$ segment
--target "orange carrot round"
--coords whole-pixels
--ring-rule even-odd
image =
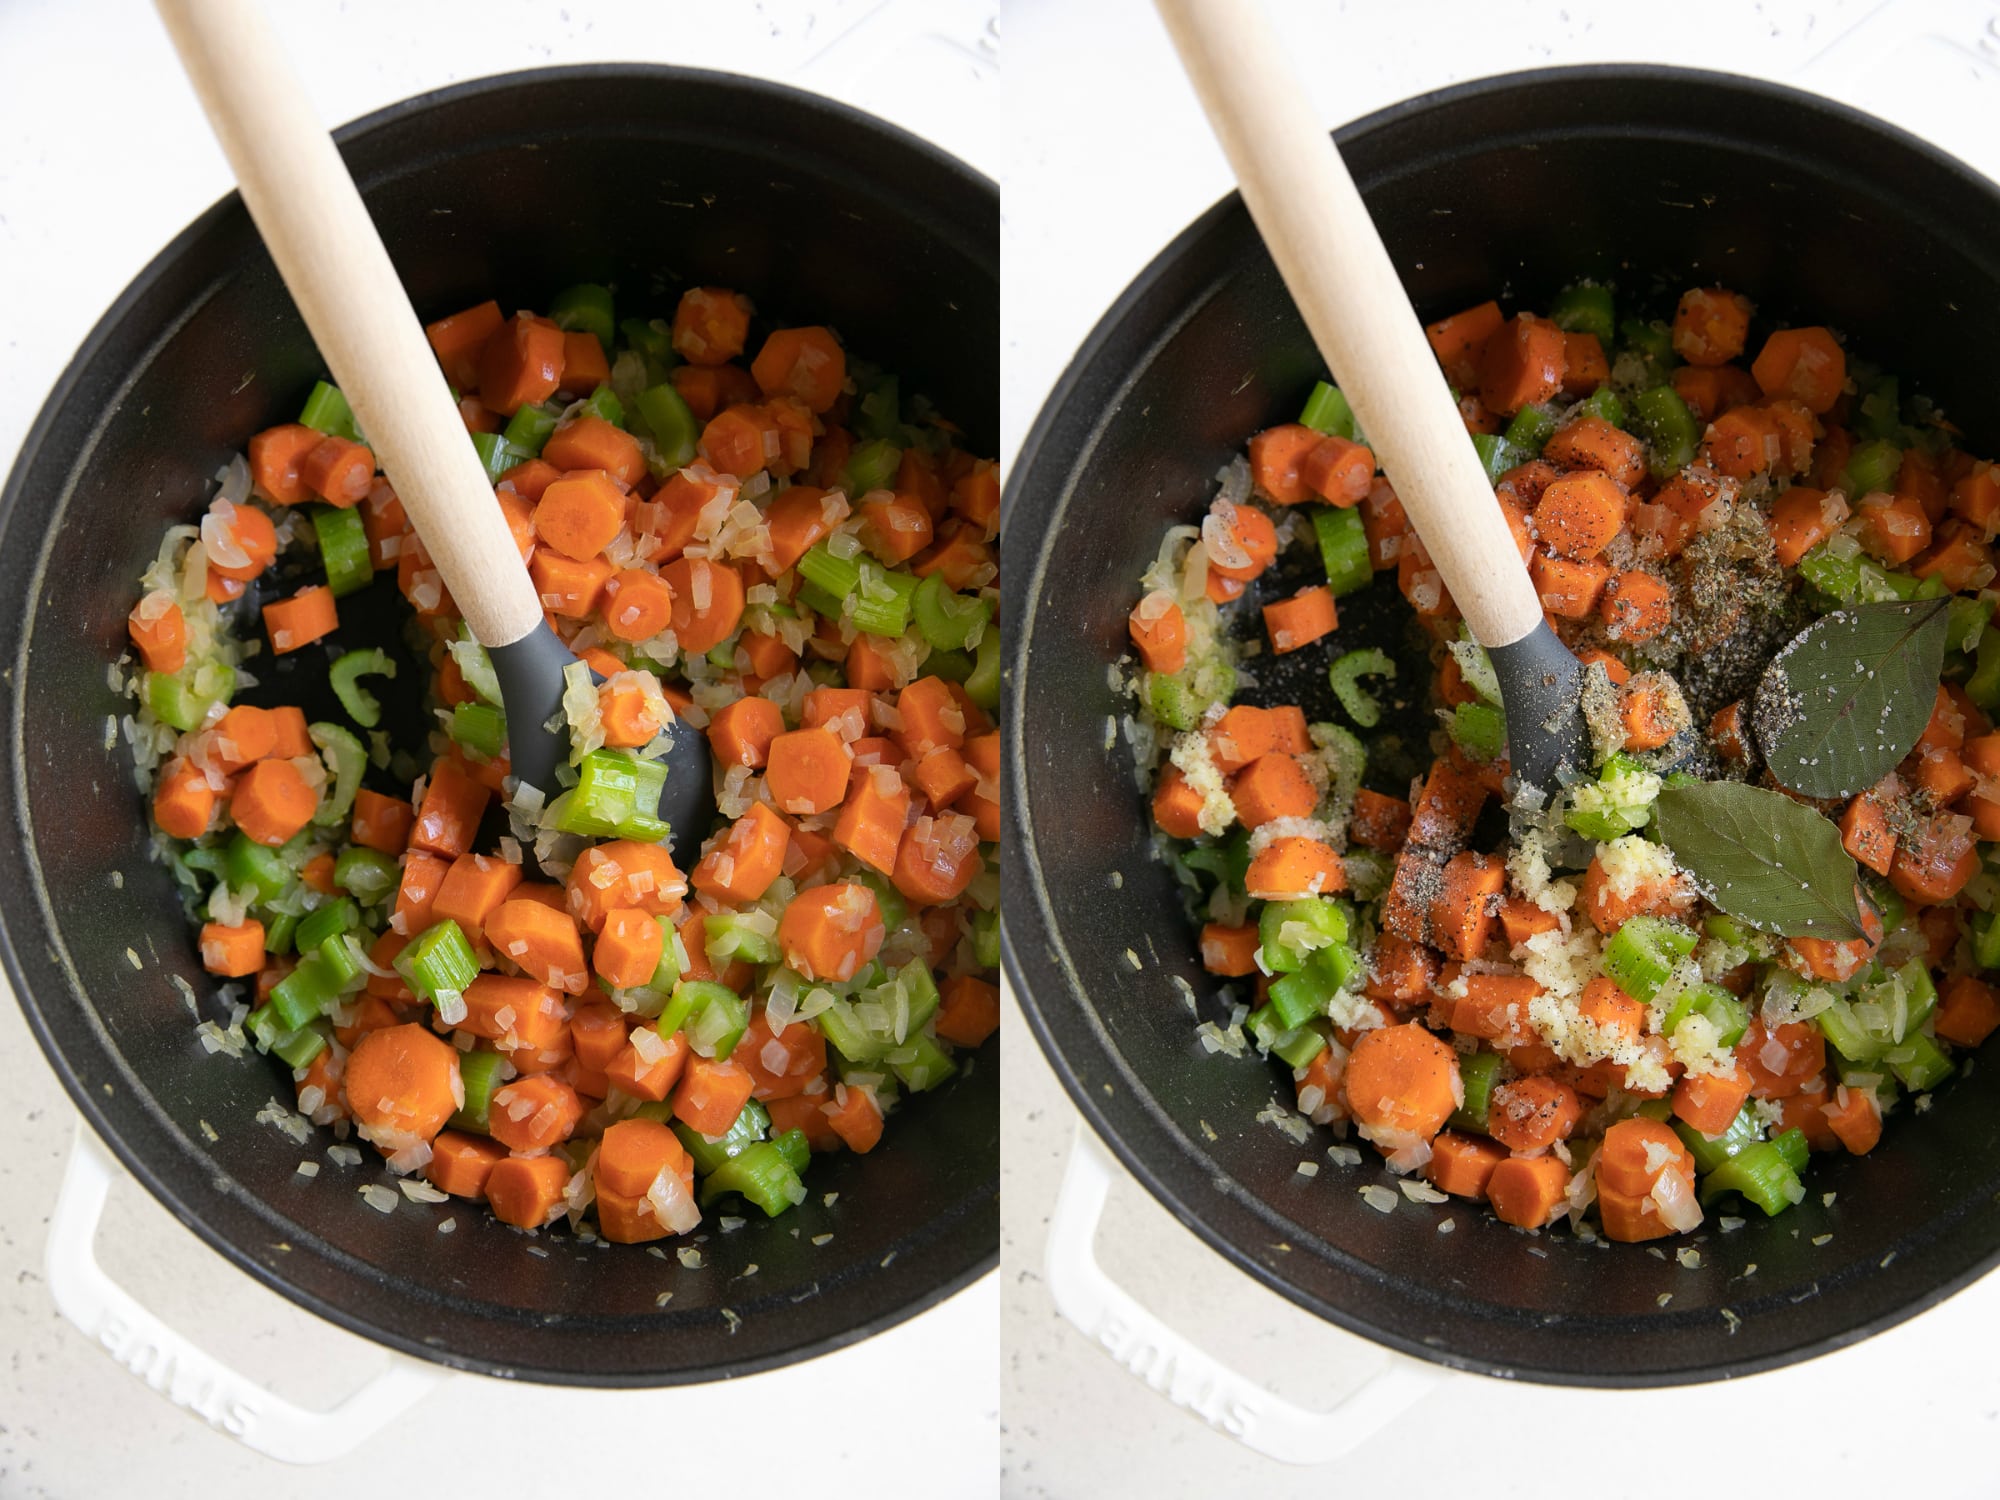
[[[412,1140],[430,1141],[464,1100],[456,1049],[418,1024],[405,1024],[370,1032],[359,1040],[348,1060],[344,1083],[348,1105],[370,1139],[391,1149]]]

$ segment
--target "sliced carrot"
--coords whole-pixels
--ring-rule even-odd
[[[1976,528],[1990,542],[2000,528],[2000,467],[1990,462],[1979,462],[1952,483],[1948,508]],[[1899,479],[1899,492],[1903,489]]]
[[[1573,619],[1585,618],[1594,613],[1611,575],[1610,566],[1594,560],[1569,561],[1538,550],[1530,562],[1531,579],[1544,609],[1555,615]]]
[[[1690,364],[1676,368],[1672,375],[1673,388],[1700,422],[1708,422],[1729,409],[1757,401],[1763,395],[1749,372],[1734,364],[1706,367]]]
[[[1162,830],[1174,838],[1191,839],[1203,832],[1200,817],[1206,799],[1186,779],[1179,769],[1169,764],[1162,771],[1155,783],[1152,810],[1155,821]],[[203,827],[207,819],[203,813]],[[199,772],[193,774],[199,780]]]
[[[586,396],[610,382],[610,364],[603,345],[594,333],[580,330],[565,330],[563,338],[563,362],[558,394],[575,397]]]
[[[746,1070],[732,1061],[693,1056],[689,1059],[679,1086],[674,1093],[674,1115],[704,1135],[718,1136],[728,1132],[750,1097],[755,1082]]]
[[[1487,1040],[1517,1037],[1526,1031],[1530,1005],[1543,990],[1539,982],[1526,974],[1460,974],[1466,993],[1451,1005],[1450,1030]],[[1390,936],[1382,941],[1401,941]]]
[[[1859,538],[1866,551],[1893,567],[1909,561],[1931,544],[1932,527],[1919,499],[1875,491],[1861,498],[1854,512],[1859,524]]]
[[[1374,482],[1376,463],[1372,450],[1362,444],[1334,435],[1324,436],[1306,455],[1300,469],[1300,477],[1313,496],[1343,508],[1355,506],[1368,496]]]
[[[1720,1135],[1734,1121],[1750,1093],[1750,1080],[1743,1070],[1734,1068],[1727,1074],[1686,1074],[1677,1082],[1672,1098],[1672,1109],[1675,1116],[1708,1136]]]
[[[1882,1131],[1882,1118],[1879,1100],[1873,1088],[1860,1088],[1841,1085],[1836,1090],[1832,1101],[1824,1110],[1828,1127],[1851,1154],[1865,1155],[1879,1143]]]
[[[713,841],[691,875],[694,887],[722,901],[749,902],[759,899],[782,872],[791,833],[782,819],[763,803],[756,803],[721,836]]]
[[[128,634],[149,671],[178,673],[185,666],[187,635],[185,617],[179,605],[167,590],[155,590],[143,598],[128,615]]]
[[[717,761],[722,765],[761,768],[767,764],[771,743],[784,732],[782,712],[772,700],[752,696],[733,700],[712,715],[707,735]]]
[[[406,940],[415,937],[432,924],[435,898],[450,867],[450,861],[419,851],[412,851],[405,858],[391,925],[393,931]]]
[[[1768,1028],[1761,1017],[1754,1017],[1736,1049],[1736,1070],[1747,1078],[1752,1095],[1761,1099],[1782,1098],[1800,1092],[1806,1083],[1825,1070],[1825,1038],[1817,1026],[1809,1022],[1791,1022]]]
[[[836,1103],[827,1107],[827,1114],[833,1130],[848,1148],[860,1154],[870,1152],[882,1137],[883,1119],[880,1105],[871,1090],[843,1084],[837,1092]]]
[[[811,485],[794,485],[769,504],[764,515],[770,536],[770,550],[758,558],[765,573],[774,579],[791,569],[808,550],[826,537],[850,515],[846,500],[836,491],[827,491]],[[925,531],[930,527],[926,516]],[[921,544],[910,551],[921,550]]]
[[[1561,924],[1557,915],[1530,901],[1520,898],[1509,898],[1502,902],[1498,913],[1505,941],[1510,950],[1519,949],[1531,939],[1545,932],[1557,930]]]
[[[454,861],[440,885],[433,902],[433,918],[455,920],[467,937],[477,944],[482,940],[485,920],[508,897],[522,881],[522,866],[495,857],[466,853]]]
[[[553,614],[569,618],[586,618],[596,612],[606,584],[616,570],[611,563],[599,557],[579,562],[551,548],[538,548],[528,567],[541,604]]]
[[[706,654],[736,631],[744,609],[745,594],[741,575],[733,568],[704,559],[681,557],[667,564],[660,573],[673,594],[673,628],[683,653]]]
[[[1282,654],[1302,648],[1333,632],[1337,626],[1337,615],[1333,593],[1327,585],[1315,585],[1302,590],[1289,598],[1265,605],[1262,610],[1263,620],[1275,654]]]
[[[1217,769],[1226,775],[1233,774],[1260,757],[1277,749],[1277,732],[1269,710],[1251,705],[1237,705],[1227,710],[1208,731],[1207,740],[1209,751]]]
[[[1942,987],[1939,1003],[1935,1012],[1934,1029],[1937,1035],[1956,1045],[1971,1048],[1979,1046],[2000,1024],[2000,997],[1991,985],[1971,975],[1959,975],[1947,980]]]
[[[264,606],[262,616],[274,654],[282,655],[301,648],[331,633],[338,625],[337,611],[330,588],[312,585],[286,599]]]
[[[1622,690],[1619,699],[1619,714],[1625,748],[1636,751],[1656,750],[1669,742],[1681,726],[1663,687],[1648,674],[1643,675]]]
[[[469,851],[493,793],[472,779],[458,760],[447,757],[435,761],[412,828],[411,847],[454,860]]]
[[[228,977],[243,977],[257,972],[263,967],[265,951],[265,928],[259,920],[247,919],[241,924],[227,925],[211,921],[204,923],[200,930],[197,944],[203,965],[208,972]]]
[[[1936,905],[1952,901],[1979,870],[1979,856],[1966,818],[1945,813],[1919,817],[1900,837],[1890,872],[1891,883],[1906,900],[1919,905]]]
[[[681,295],[672,323],[672,341],[675,351],[695,366],[713,366],[727,363],[743,353],[750,320],[750,302],[740,294],[721,287],[691,287]]]
[[[527,1153],[548,1150],[571,1137],[584,1112],[581,1099],[570,1085],[547,1074],[535,1074],[512,1081],[493,1091],[489,1112],[489,1131],[493,1138],[517,1152]]]
[[[1367,1031],[1352,1049],[1344,1078],[1349,1108],[1365,1131],[1399,1133],[1428,1141],[1438,1131],[1462,1099],[1455,1051],[1446,1043],[1417,1023],[1405,1023]]]
[[[1507,1150],[1493,1142],[1452,1130],[1442,1130],[1432,1141],[1432,1157],[1425,1167],[1425,1176],[1438,1189],[1453,1196],[1479,1201],[1486,1200],[1489,1182],[1496,1168],[1507,1159]]]
[[[1349,824],[1349,839],[1365,848],[1384,853],[1394,853],[1402,847],[1410,831],[1412,815],[1410,804],[1404,800],[1362,788],[1355,793]]]
[[[1816,415],[1823,415],[1835,405],[1846,379],[1845,355],[1838,343],[1824,326],[1778,330],[1770,335],[1750,369],[1760,389],[1767,395],[1785,396],[1800,401]]]
[[[226,577],[244,581],[255,579],[275,560],[277,552],[276,530],[267,514],[251,504],[235,505],[219,498],[210,506],[209,517],[215,519],[246,558],[245,563],[232,565],[220,563],[212,554],[207,561],[209,569]]]
[[[1497,302],[1489,301],[1426,325],[1425,331],[1427,339],[1451,382],[1462,389],[1478,384],[1481,362],[1487,343],[1502,329],[1504,321]]]
[[[1186,663],[1187,632],[1184,614],[1178,602],[1166,590],[1155,590],[1135,605],[1128,617],[1128,634],[1148,670],[1168,674],[1180,672]]]
[[[587,969],[576,924],[567,913],[556,911],[538,900],[515,897],[500,904],[486,920],[485,935],[490,944],[536,982],[574,994],[582,993],[587,983]]]
[[[657,575],[645,569],[623,569],[607,580],[600,601],[599,610],[611,635],[619,640],[631,643],[647,640],[667,629],[673,617],[673,599],[668,585]]]
[[[958,747],[963,744],[967,730],[967,718],[963,706],[952,690],[953,685],[936,676],[925,676],[915,680],[898,695],[896,707],[902,724],[896,735],[912,756],[920,758],[941,746]]]
[[[810,889],[794,897],[781,917],[777,937],[787,964],[808,979],[846,981],[875,956],[887,934],[874,892],[858,883],[838,883]]]
[[[1554,555],[1575,561],[1594,557],[1624,527],[1625,497],[1617,482],[1604,473],[1594,472],[1567,476],[1548,485],[1535,509],[1535,526],[1544,544]]]
[[[941,1001],[935,1024],[937,1035],[954,1046],[978,1047],[999,1028],[1000,1020],[999,990],[996,986],[973,975],[959,975],[945,981],[941,988]]]
[[[893,871],[910,807],[910,792],[901,775],[890,767],[876,766],[855,777],[832,833],[833,841],[856,858],[885,875]]]
[[[425,1168],[425,1175],[434,1186],[453,1196],[478,1201],[484,1198],[487,1181],[494,1167],[508,1156],[506,1148],[490,1139],[454,1130],[444,1130],[432,1142],[432,1158]]]
[[[1566,352],[1563,331],[1551,322],[1525,314],[1518,314],[1499,328],[1485,344],[1479,363],[1479,396],[1485,407],[1503,416],[1511,416],[1528,404],[1547,401],[1558,393],[1563,381]]]
[[[619,681],[623,677],[637,678],[640,673],[621,673],[598,687],[599,718],[606,745],[616,748],[637,748],[649,744],[663,727],[648,694],[637,681]]]
[[[296,505],[305,501],[308,493],[301,472],[307,456],[320,444],[324,434],[301,424],[287,424],[263,430],[252,436],[248,445],[248,458],[253,480],[258,490],[280,505]]]
[[[657,916],[675,917],[681,909],[688,885],[665,846],[628,840],[611,840],[591,846],[580,854],[573,865],[559,909],[565,910],[578,922],[593,932],[600,930],[611,909],[637,906]]]
[[[1210,922],[1201,927],[1198,945],[1204,967],[1210,972],[1229,977],[1243,977],[1258,972],[1256,958],[1261,942],[1256,925],[1230,926]]]
[[[542,460],[563,471],[600,471],[629,487],[638,484],[648,471],[637,439],[601,417],[586,412],[556,427],[541,451]]]
[[[1275,752],[1260,758],[1236,774],[1230,783],[1230,797],[1243,824],[1253,829],[1278,819],[1310,817],[1318,799],[1318,792],[1296,756]]]
[[[373,452],[364,445],[336,435],[326,435],[306,456],[300,468],[301,477],[309,490],[337,508],[350,508],[360,503],[374,486],[376,467]]]
[[[1610,365],[1598,336],[1588,332],[1564,331],[1565,369],[1561,394],[1573,398],[1587,396],[1610,380]]]
[[[1267,429],[1252,436],[1247,447],[1253,480],[1264,493],[1279,504],[1300,504],[1309,497],[1310,491],[1303,472],[1305,464],[1322,440],[1322,435],[1313,429],[1295,423]]]
[[[1672,594],[1667,584],[1654,575],[1639,569],[1625,569],[1608,582],[1599,600],[1597,612],[1611,638],[1623,642],[1641,642],[1653,639],[1667,629],[1673,618]]]
[[[1565,471],[1601,472],[1625,490],[1633,489],[1646,474],[1646,451],[1643,442],[1593,414],[1575,417],[1552,435],[1543,449],[1543,459]]]
[[[1500,858],[1462,850],[1445,864],[1441,884],[1428,912],[1429,925],[1435,944],[1448,956],[1467,960],[1481,957],[1491,936],[1496,916],[1497,897],[1505,889],[1506,865]]]
[[[153,806],[153,817],[161,829],[175,838],[196,839],[206,831],[217,801],[216,792],[209,785],[205,775],[182,758],[167,761],[156,781]]]
[[[533,513],[534,530],[541,542],[576,561],[594,559],[617,535],[625,521],[625,496],[611,476],[600,469],[565,476],[547,486]]]
[[[489,409],[510,417],[523,405],[542,402],[554,395],[561,382],[565,350],[563,332],[553,324],[523,313],[501,324],[485,341],[478,358],[477,381],[480,398]]]
[[[400,854],[407,846],[415,815],[407,801],[388,797],[364,788],[357,791],[351,827],[351,836],[356,844],[393,855]]]
[[[664,1101],[679,1083],[693,1054],[685,1034],[678,1032],[663,1040],[648,1028],[634,1028],[630,1039],[619,1049],[605,1069],[607,1084],[634,1098],[654,1102]]]
[[[230,800],[230,813],[238,828],[253,841],[274,848],[287,842],[310,823],[319,801],[295,765],[290,761],[264,760],[249,768],[237,780]]]
[[[956,813],[919,816],[905,831],[892,874],[893,883],[906,898],[920,906],[939,905],[957,899],[984,867],[975,819]]]
[[[1492,1089],[1487,1126],[1492,1138],[1514,1152],[1527,1153],[1542,1150],[1568,1137],[1575,1129],[1583,1108],[1574,1088],[1543,1073],[1511,1080]]]
[[[786,1026],[783,1031],[774,1035],[762,1010],[754,1016],[731,1054],[731,1061],[745,1070],[752,1079],[752,1096],[762,1101],[798,1096],[826,1071],[827,1059],[825,1038],[815,1027],[797,1022]]]
[[[348,1107],[370,1137],[386,1144],[397,1138],[433,1139],[458,1107],[461,1091],[457,1050],[419,1024],[404,1024],[371,1032],[360,1039],[347,1060],[345,1086]]]
[[[836,732],[823,727],[790,731],[776,736],[769,747],[766,784],[774,801],[781,810],[796,814],[817,814],[838,806],[847,792],[853,758],[846,744]]]
[[[463,391],[477,386],[480,353],[489,339],[505,320],[498,303],[490,300],[425,325],[425,333],[449,381]]]
[[[764,395],[789,395],[803,402],[815,415],[827,412],[838,398],[846,378],[846,361],[844,351],[828,329],[816,326],[773,330],[751,364],[751,374]]]
[[[494,1215],[503,1222],[522,1228],[536,1228],[560,1216],[566,1204],[565,1193],[570,1174],[568,1163],[558,1155],[510,1156],[493,1164],[485,1183],[486,1200]]]
[[[225,772],[232,774],[257,761],[272,755],[276,747],[276,725],[274,715],[269,711],[250,704],[232,706],[212,727],[212,756]]]
[[[1672,342],[1675,352],[1690,364],[1699,367],[1719,366],[1737,358],[1744,350],[1752,307],[1742,295],[1719,288],[1692,289],[1681,296],[1672,328]]]

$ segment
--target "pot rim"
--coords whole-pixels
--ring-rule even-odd
[[[991,1247],[870,1318],[797,1343],[775,1342],[762,1353],[710,1366],[679,1369],[597,1372],[504,1361],[440,1348],[417,1333],[387,1322],[374,1323],[285,1277],[215,1228],[122,1137],[96,1091],[86,1085],[46,1021],[16,949],[15,936],[0,916],[0,965],[41,1052],[81,1117],[139,1185],[223,1260],[286,1300],[372,1343],[454,1370],[552,1385],[616,1388],[654,1388],[744,1377],[830,1354],[915,1318],[998,1268],[997,1227]],[[480,76],[396,100],[331,130],[343,151],[379,131],[433,110],[546,84],[619,81],[732,89],[817,113],[828,120],[875,136],[907,157],[924,160],[995,200],[999,190],[992,177],[899,125],[810,89],[755,76],[666,64],[619,62],[556,65]],[[37,412],[0,488],[0,524],[23,504],[28,478],[55,428],[54,418],[70,403],[89,366],[132,312],[198,241],[243,207],[240,193],[232,189],[189,222],[125,285],[74,350]],[[21,780],[26,762],[17,714],[0,760],[9,763],[17,819],[25,827],[26,796]],[[24,628],[21,651],[30,649],[34,632]],[[47,920],[46,892],[36,892]]]
[[[1602,1376],[1495,1360],[1402,1336],[1297,1284],[1210,1223],[1199,1196],[1175,1180],[1180,1129],[1148,1095],[1087,1078],[1057,1039],[1056,1026],[1035,996],[1021,946],[1047,952],[1058,969],[1070,968],[1061,937],[1043,918],[1053,898],[1041,878],[1034,835],[1026,817],[1024,676],[1050,552],[1046,536],[1016,566],[1026,577],[1014,587],[1028,607],[1010,623],[1003,661],[1004,832],[1015,856],[1005,871],[1001,929],[1003,970],[1042,1054],[1085,1122],[1141,1186],[1222,1260],[1308,1313],[1393,1351],[1451,1369],[1543,1384],[1603,1388],[1657,1388],[1742,1377],[1787,1366],[1847,1347],[1928,1310],[2000,1265],[2000,1241],[1959,1272],[1924,1284],[1892,1308],[1831,1335],[1798,1341],[1754,1356],[1670,1369],[1622,1370]],[[1340,146],[1443,106],[1575,82],[1670,84],[1727,90],[1867,132],[1900,150],[1920,157],[2000,205],[2000,185],[1941,148],[1892,123],[1832,99],[1768,80],[1723,71],[1644,63],[1591,63],[1497,73],[1413,95],[1331,129]],[[1196,217],[1139,270],[1092,327],[1047,393],[1012,462],[1004,495],[1005,512],[1018,516],[1030,480],[1056,439],[1056,429],[1094,365],[1134,313],[1194,246],[1244,210],[1240,193],[1231,190]],[[1092,1009],[1083,1006],[1083,1023],[1096,1033],[1108,1073],[1137,1079]],[[1211,1188],[1218,1198],[1256,1211],[1263,1203],[1236,1182],[1212,1182],[1188,1173],[1187,1186]],[[1681,136],[1741,138],[1691,121]],[[1079,465],[1074,457],[1059,478],[1059,494],[1067,490]],[[1135,1147],[1130,1136],[1144,1132],[1150,1151]],[[1174,331],[1153,329],[1155,342]]]

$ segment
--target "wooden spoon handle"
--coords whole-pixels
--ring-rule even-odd
[[[1322,355],[1337,379],[1449,591],[1478,640],[1489,647],[1512,645],[1543,623],[1543,611],[1404,287],[1330,135],[1314,116],[1303,87],[1256,0],[1155,0],[1190,78],[1238,179],[1243,197]]]
[[[482,644],[512,644],[543,622],[539,601],[410,302],[349,173],[255,0],[157,0],[157,7],[238,181],[245,203],[325,359],[459,609]]]

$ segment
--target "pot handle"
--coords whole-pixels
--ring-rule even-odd
[[[1395,1352],[1382,1370],[1328,1412],[1311,1411],[1286,1401],[1222,1364],[1160,1321],[1107,1276],[1095,1258],[1093,1243],[1116,1167],[1108,1152],[1080,1122],[1051,1219],[1045,1266],[1050,1291],[1060,1314],[1148,1387],[1222,1433],[1271,1458],[1296,1465],[1322,1464],[1345,1456],[1437,1387],[1449,1371]]]
[[[151,1313],[105,1273],[94,1254],[94,1242],[110,1186],[121,1169],[102,1143],[80,1122],[50,1224],[44,1270],[57,1309],[130,1373],[177,1406],[255,1451],[290,1464],[318,1464],[346,1454],[414,1405],[443,1378],[443,1370],[394,1353],[389,1367],[329,1411],[317,1411],[294,1405],[216,1359]]]

